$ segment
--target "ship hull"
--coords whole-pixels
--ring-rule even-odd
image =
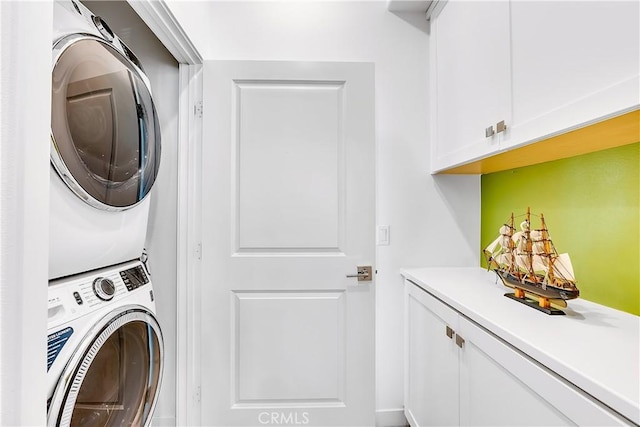
[[[579,292],[576,288],[575,290],[561,289],[548,285],[547,285],[545,289],[541,283],[536,283],[527,279],[521,280],[516,276],[509,272],[501,269],[493,269],[500,278],[505,286],[517,288],[524,290],[530,293],[535,294],[548,299],[555,299],[568,300],[577,298],[579,296]]]

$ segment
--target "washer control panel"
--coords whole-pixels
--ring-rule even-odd
[[[126,270],[120,271],[120,276],[128,291],[131,291],[149,283],[149,279],[142,265],[137,266]]]
[[[68,321],[70,317],[78,317],[92,312],[98,308],[115,302],[130,295],[136,294],[146,303],[153,303],[153,299],[150,286],[144,286],[150,284],[150,276],[141,262],[136,260],[113,267],[93,271],[49,282],[48,295],[48,313],[49,327],[64,321]]]

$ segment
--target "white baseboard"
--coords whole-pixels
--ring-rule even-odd
[[[175,427],[176,425],[176,421],[175,417],[153,417],[151,425],[153,427]]]
[[[407,426],[409,425],[405,417],[403,408],[399,408],[397,409],[393,409],[377,410],[375,418],[376,420],[376,427],[394,427]]]
[[[378,410],[375,415],[376,427],[400,427],[409,425],[404,414],[404,410],[402,408],[398,409]],[[151,425],[154,427],[171,427],[176,426],[176,419],[172,417],[154,417]]]

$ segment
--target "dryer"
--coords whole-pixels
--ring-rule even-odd
[[[149,193],[158,174],[160,159],[160,130],[149,81],[137,57],[110,29],[105,22],[76,0],[57,0],[54,4],[54,33],[52,58],[50,220],[49,280],[115,264],[140,257],[145,241],[150,202]]]
[[[48,357],[47,366],[48,394],[47,425],[52,426],[102,426],[129,425],[146,426],[150,424],[162,379],[164,345],[161,330],[155,317],[155,307],[152,283],[148,272],[141,262],[135,261],[51,282],[49,287],[48,320]]]

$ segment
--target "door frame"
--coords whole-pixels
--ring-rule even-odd
[[[179,63],[179,72],[178,161],[177,239],[176,316],[176,356],[175,425],[200,425],[200,367],[198,336],[200,330],[199,297],[201,284],[200,245],[200,157],[202,142],[201,124],[202,110],[202,80],[201,75],[203,59],[200,53],[167,5],[165,0],[127,0],[127,2]]]

